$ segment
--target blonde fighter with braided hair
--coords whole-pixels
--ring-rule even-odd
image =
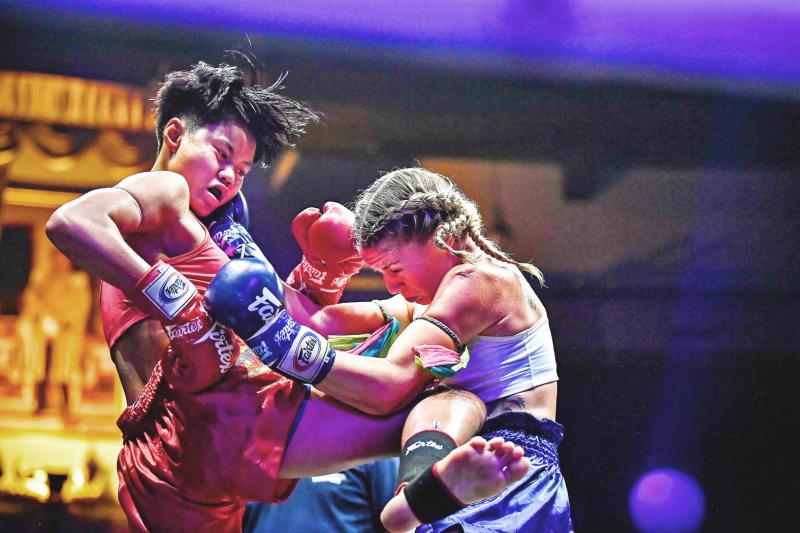
[[[358,198],[356,209],[357,224],[353,228],[355,243],[362,249],[393,234],[413,238],[432,233],[434,241],[440,248],[444,249],[472,264],[483,252],[500,261],[511,264],[535,277],[544,286],[544,278],[542,272],[532,264],[516,262],[495,243],[483,235],[483,222],[477,206],[448,178],[422,168],[407,168],[392,172],[379,179]],[[467,236],[479,250],[455,249],[446,242],[448,236],[460,239]],[[420,214],[424,217],[420,221],[415,216]]]
[[[382,274],[392,298],[379,302],[348,303],[320,308],[290,289],[286,294],[286,306],[294,319],[324,334],[372,331],[388,320],[396,320],[402,330],[383,361],[337,353],[328,375],[314,386],[334,398],[363,411],[381,415],[396,412],[434,384],[446,386],[445,392],[425,396],[409,414],[403,431],[400,474],[401,490],[385,509],[381,519],[390,531],[411,529],[423,522],[420,531],[443,531],[459,523],[464,530],[501,531],[572,531],[569,501],[556,450],[563,437],[563,427],[555,421],[558,376],[546,311],[521,272],[529,273],[543,286],[543,273],[534,265],[516,261],[485,236],[479,209],[451,180],[423,168],[406,168],[387,173],[365,190],[355,202],[354,242],[368,266]],[[509,461],[513,468],[504,468],[480,478],[475,475],[453,480],[447,476],[458,446],[477,431],[474,457],[495,453],[511,457],[511,442],[522,448],[531,465],[523,475],[525,463]],[[470,398],[475,394],[486,404],[489,419],[476,421]],[[506,447],[507,452],[492,449],[492,443]]]

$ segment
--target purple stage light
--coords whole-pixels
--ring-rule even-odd
[[[687,533],[699,530],[705,514],[705,497],[698,483],[690,476],[680,471],[668,468],[661,468],[645,473],[634,485],[629,498],[629,507],[632,519],[637,528],[644,533]]]
[[[550,72],[581,75],[620,76],[640,80],[650,78],[678,82],[691,79],[732,83],[755,89],[766,86],[787,89],[795,95],[800,85],[800,35],[800,4],[795,0],[761,0],[755,3],[738,0],[482,0],[404,0],[342,0],[335,2],[304,0],[270,2],[199,0],[178,3],[171,0],[24,0],[17,9],[43,8],[53,13],[83,14],[99,18],[110,17],[134,22],[197,27],[337,43],[353,43],[373,49],[393,50],[466,68],[483,68],[527,72]]]

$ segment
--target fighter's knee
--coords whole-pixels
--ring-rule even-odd
[[[460,389],[449,389],[448,394],[458,402],[463,405],[463,408],[473,411],[475,415],[479,417],[482,422],[486,418],[488,413],[486,405],[479,397],[472,392]]]
[[[447,387],[441,387],[432,394],[424,398],[415,406],[414,410],[422,410],[429,411],[444,410],[450,412],[456,410],[466,416],[474,417],[482,422],[487,417],[487,408],[484,402],[475,394],[466,390]]]
[[[453,389],[446,389],[426,397],[417,403],[408,416],[404,429],[404,438],[421,431],[434,430],[449,434],[460,444],[480,430],[487,416],[486,406],[478,397],[471,393],[465,391]]]

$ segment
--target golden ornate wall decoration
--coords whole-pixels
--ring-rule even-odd
[[[74,155],[86,148],[98,135],[98,131],[91,129],[65,128],[41,123],[27,124],[26,131],[38,149],[50,157],[62,157]]]
[[[0,493],[46,501],[54,498],[62,502],[92,502],[92,507],[111,504],[117,515],[115,461],[121,443],[113,421],[126,402],[104,339],[98,332],[96,309],[89,304],[97,299],[85,272],[73,271],[43,235],[45,223],[52,210],[78,196],[80,191],[110,185],[151,166],[154,126],[147,101],[139,90],[116,84],[34,73],[0,72],[0,225],[29,228],[33,265],[17,314],[0,316],[0,481]],[[71,281],[56,281],[56,270]],[[60,294],[52,287],[70,289],[70,294]],[[32,291],[40,277],[42,290]],[[34,295],[50,295],[38,300]]]
[[[9,185],[80,190],[113,185],[125,177],[147,169],[152,165],[151,135],[113,130],[92,130],[58,127],[46,124],[0,121],[0,167],[5,165]]]
[[[112,185],[127,176],[148,169],[150,162],[154,125],[151,104],[140,89],[114,83],[39,73],[0,71],[0,167],[6,166],[6,180],[10,185],[32,186],[37,188],[86,189]]]
[[[8,121],[0,120],[0,167],[8,165],[15,158],[17,146],[18,145],[16,135],[14,122]]]
[[[80,194],[70,192],[23,188],[17,187],[7,187],[2,192],[2,205],[25,207],[41,208],[53,210],[68,202],[77,198]]]
[[[28,72],[0,71],[0,117],[23,121],[99,129],[113,129],[146,132],[153,132],[154,126],[150,103],[141,90],[119,84],[64,76]]]
[[[102,130],[96,139],[95,146],[104,159],[112,165],[116,167],[137,168],[150,165],[151,161],[152,153],[155,149],[155,137],[153,134],[152,146],[147,146],[153,150],[144,151],[140,149],[141,143],[135,144],[131,136],[116,130]]]

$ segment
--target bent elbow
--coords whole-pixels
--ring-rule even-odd
[[[53,213],[47,221],[45,227],[45,234],[51,242],[57,246],[64,241],[69,234],[70,220],[66,209],[62,206]]]

